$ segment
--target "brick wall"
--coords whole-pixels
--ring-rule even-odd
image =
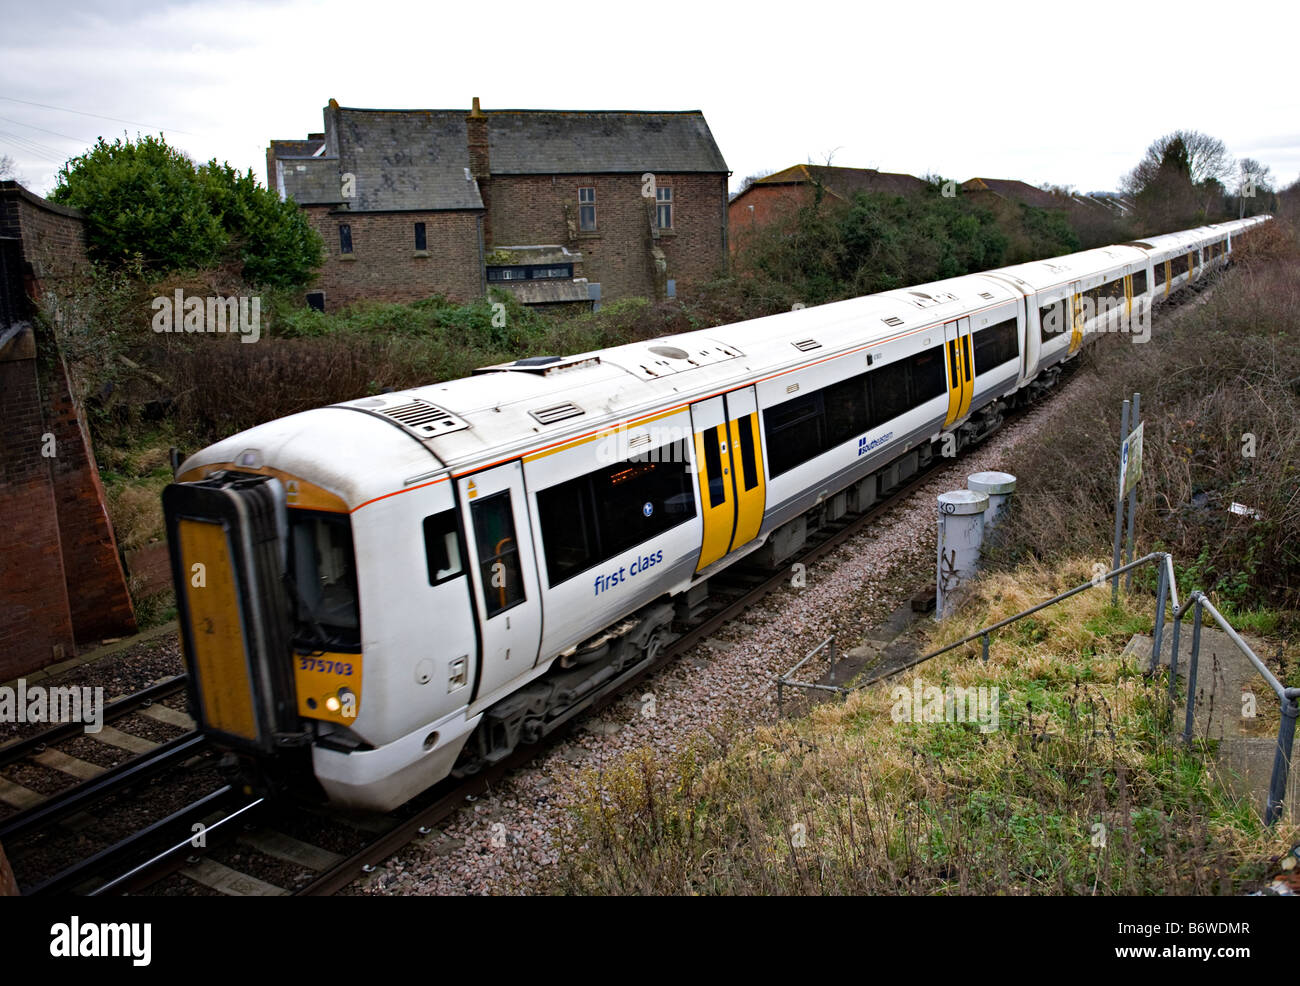
[[[305,207],[304,212],[325,243],[325,258],[318,279],[309,290],[325,291],[327,310],[333,311],[349,303],[364,299],[406,303],[440,293],[456,301],[472,300],[482,295],[482,264],[479,246],[478,211],[379,213],[338,213],[325,206]],[[416,256],[414,223],[426,223],[427,256]],[[341,253],[339,227],[345,223],[350,226],[353,251],[349,256]]]
[[[726,267],[725,175],[663,174],[655,176],[659,186],[673,188],[674,229],[662,232],[658,241],[651,241],[650,224],[640,175],[604,174],[577,176],[518,176],[493,174],[490,208],[492,239],[488,247],[559,243],[584,254],[583,272],[592,282],[601,282],[604,301],[636,296],[654,298],[656,288],[652,244],[660,247],[668,263],[668,277],[677,279],[679,296]],[[598,229],[593,233],[579,232],[578,188],[594,186]]]
[[[0,348],[0,437],[0,486],[5,516],[0,528],[0,682],[76,653],[58,525],[54,487],[47,458],[43,458],[41,436],[45,433],[44,410],[38,379],[34,337],[29,326],[11,330]]]
[[[82,275],[89,266],[85,246],[84,221],[76,210],[52,203],[33,194],[14,182],[0,182],[0,236],[11,236],[21,239],[28,293],[34,299],[39,299],[43,293],[57,289],[63,281]]]
[[[49,368],[45,375],[45,430],[54,436],[56,454],[49,459],[64,565],[68,601],[75,639],[80,642],[94,641],[136,630],[135,616],[125,574],[106,507],[105,495],[83,413],[73,396],[62,356],[53,352],[44,362]]]
[[[743,244],[748,233],[764,226],[776,219],[793,215],[799,208],[812,203],[814,190],[808,185],[757,185],[752,186],[740,197],[729,204],[730,245],[732,253]]]
[[[73,655],[78,644],[135,630],[135,617],[104,501],[104,494],[83,416],[71,392],[67,372],[51,333],[22,322],[0,328],[0,465],[0,502],[5,506],[5,521],[0,527],[0,680],[5,680]],[[35,300],[54,292],[87,269],[82,222],[77,212],[49,203],[12,182],[0,183],[0,236],[15,237],[21,244],[20,264],[26,295]],[[16,316],[26,319],[34,314],[35,305],[25,296],[14,305]]]

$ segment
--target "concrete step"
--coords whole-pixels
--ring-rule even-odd
[[[1217,761],[1222,769],[1222,781],[1238,796],[1248,798],[1254,808],[1262,812],[1272,771],[1280,714],[1279,701],[1274,691],[1227,635],[1215,627],[1203,626],[1197,672],[1193,738],[1218,742]],[[1300,820],[1300,743],[1292,752],[1292,765],[1288,780],[1286,808],[1292,821]],[[1190,620],[1185,620],[1180,635],[1178,669],[1181,691],[1185,691],[1190,666],[1192,636]],[[1151,635],[1139,634],[1132,638],[1123,653],[1138,658],[1142,669],[1149,665],[1153,643]],[[1168,668],[1172,651],[1172,627],[1167,624],[1158,663]],[[1243,638],[1261,660],[1268,662],[1269,650],[1263,640],[1243,634]],[[1180,702],[1175,711],[1174,728],[1181,735],[1185,724],[1186,702]]]

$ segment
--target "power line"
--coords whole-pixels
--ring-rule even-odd
[[[12,97],[0,95],[0,99],[32,106],[121,123],[125,123],[134,126],[144,127],[149,130],[155,130],[192,136],[199,136],[190,132],[172,128],[156,127],[152,125],[93,113],[19,99]]]
[[[42,143],[22,135],[0,130],[0,136],[8,137],[13,142],[25,147],[33,152],[46,156],[59,157],[61,152]]]
[[[44,133],[85,144],[90,144],[94,142],[84,138],[76,137],[58,132],[52,131],[26,123],[22,121],[0,116],[0,121],[11,123]]]
[[[65,160],[26,142],[19,136],[0,131],[0,140],[10,144],[17,149],[26,153],[61,165]]]

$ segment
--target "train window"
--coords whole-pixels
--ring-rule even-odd
[[[826,421],[827,447],[838,445],[868,430],[869,424],[867,387],[865,375],[859,375],[831,385],[823,390]]]
[[[590,477],[581,476],[539,492],[537,496],[539,522],[543,535],[549,583],[554,586],[597,563],[601,558],[597,542]]]
[[[752,416],[747,416],[738,422],[738,427],[744,489],[749,492],[758,486],[758,477],[755,429],[757,424]]]
[[[919,405],[944,394],[947,389],[943,358],[943,346],[938,346],[914,355],[908,359],[913,401]]]
[[[1126,294],[1123,277],[1121,276],[1108,283],[1105,287],[1105,295],[1109,304],[1112,309],[1120,307],[1126,301]]]
[[[901,362],[873,372],[869,375],[872,418],[872,427],[878,426],[892,420],[911,408],[908,395],[906,362]]]
[[[623,461],[605,465],[592,472],[537,492],[539,524],[542,532],[549,584],[553,587],[696,516],[687,440],[668,444]]]
[[[1040,337],[1044,341],[1051,337],[1065,332],[1069,326],[1067,322],[1064,300],[1061,300],[1040,308]]]
[[[1147,272],[1143,269],[1134,272],[1132,276],[1133,294],[1137,296],[1145,293],[1147,289]]]
[[[701,435],[701,443],[703,448],[705,469],[707,477],[710,508],[726,504],[726,496],[722,462],[720,450],[719,425],[706,429]]]
[[[518,547],[509,491],[502,491],[471,503],[471,512],[478,554],[486,616],[491,617],[525,600]]]
[[[319,649],[354,649],[359,647],[359,612],[354,553],[349,519],[345,516],[319,513],[295,509],[289,511],[290,530],[289,581],[295,616],[294,640]]]
[[[1019,354],[1017,324],[1015,319],[1011,319],[982,330],[975,334],[975,368],[977,375],[985,373],[1013,359],[1017,358]]]
[[[1153,265],[1154,271],[1154,282],[1157,287],[1165,283],[1167,275],[1167,269],[1165,261],[1155,261]]]
[[[823,399],[820,391],[799,396],[764,410],[764,421],[767,437],[767,446],[770,474],[775,477],[819,455],[826,449]]]
[[[428,575],[430,585],[438,585],[464,573],[459,530],[455,510],[449,510],[424,518],[423,527]]]

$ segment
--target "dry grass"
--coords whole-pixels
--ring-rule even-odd
[[[987,666],[971,655],[947,655],[903,675],[903,685],[999,688],[998,728],[986,732],[974,723],[897,721],[895,682],[878,684],[805,716],[743,734],[723,726],[666,763],[644,750],[609,770],[581,775],[553,890],[583,893],[1126,894],[1229,893],[1264,875],[1265,861],[1291,847],[1299,833],[1293,829],[1264,830],[1253,807],[1228,795],[1202,750],[1188,750],[1169,738],[1165,691],[1120,654],[1134,630],[1150,628],[1150,603],[1138,595],[1112,610],[1107,589],[1083,594],[996,637]],[[1051,571],[1032,566],[983,578],[965,612],[936,631],[934,643],[947,642],[1087,578],[1089,562],[1079,559]]]
[[[1219,279],[1207,302],[1171,316],[1157,311],[1152,341],[1139,347],[1121,335],[1093,345],[1070,387],[1070,411],[1046,425],[1034,443],[1023,445],[1011,455],[1006,467],[1019,477],[1014,524],[1004,525],[990,551],[995,561],[1015,565],[1027,558],[1051,559],[1090,553],[1109,563],[1122,399],[1140,391],[1144,424],[1144,475],[1140,487],[1135,537],[1142,550],[1170,550],[1178,563],[1180,584],[1207,590],[1221,607],[1242,612],[1262,606],[1285,611],[1300,608],[1300,352],[1300,261],[1287,231],[1269,230],[1270,242],[1253,244],[1238,267]],[[1234,501],[1259,512],[1262,520],[1228,511]]]

